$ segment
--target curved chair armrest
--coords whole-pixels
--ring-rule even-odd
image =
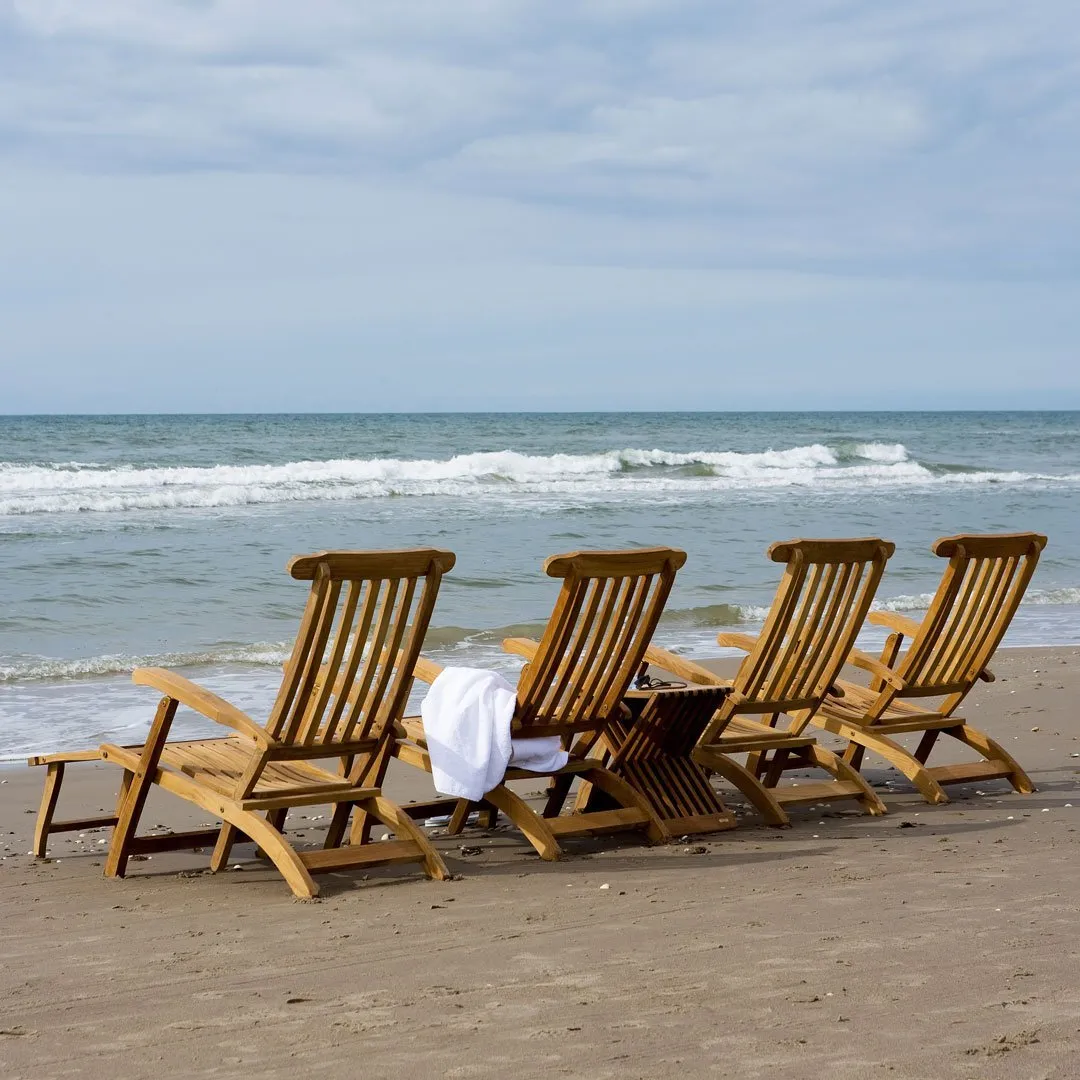
[[[888,628],[908,637],[914,637],[921,628],[919,623],[895,612],[887,611],[871,611],[867,616],[868,622]]]
[[[847,662],[874,675],[897,690],[904,690],[906,685],[903,679],[881,661],[857,648],[852,648],[847,658]]]
[[[751,652],[757,643],[757,637],[747,634],[736,632],[721,632],[717,637],[718,643],[724,647],[732,647],[741,649],[746,652]]]
[[[415,678],[430,685],[443,672],[444,667],[436,662],[422,656],[418,656],[413,668],[413,674]]]
[[[133,683],[153,687],[165,695],[193,709],[206,717],[252,738],[265,748],[276,746],[277,742],[245,713],[224,699],[183,676],[164,668],[136,668],[132,674]]]
[[[730,685],[730,680],[724,678],[695,662],[676,655],[658,646],[650,645],[646,650],[644,659],[649,663],[661,668],[690,683],[709,686]]]
[[[502,648],[506,652],[519,655],[531,662],[539,648],[540,643],[532,639],[517,637],[503,639]]]

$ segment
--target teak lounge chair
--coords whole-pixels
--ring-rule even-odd
[[[622,699],[639,666],[678,570],[686,560],[684,551],[656,548],[626,551],[580,552],[550,557],[543,566],[549,576],[563,579],[559,596],[540,641],[512,637],[502,643],[505,650],[524,656],[528,662],[520,674],[511,731],[515,739],[558,735],[571,750],[569,763],[557,773],[535,773],[509,768],[502,783],[484,796],[484,803],[504,813],[521,830],[544,860],[558,859],[561,837],[641,829],[654,844],[668,838],[663,826],[642,796],[598,761],[584,756],[571,741],[586,749],[613,718],[630,715]],[[559,816],[565,795],[575,778],[592,784],[616,803],[616,808]],[[431,772],[421,719],[408,717],[403,724],[404,736],[394,750],[399,759]],[[542,814],[535,811],[504,782],[543,777],[553,777],[552,794]],[[443,669],[423,659],[416,666],[417,677],[431,683]],[[463,822],[469,804],[460,802],[451,823],[455,831]]]
[[[845,681],[838,684],[843,696],[830,696],[812,722],[850,741],[843,759],[855,769],[861,768],[864,751],[870,749],[900,770],[931,804],[949,801],[941,785],[1004,778],[1020,793],[1031,793],[1035,787],[1017,762],[995,741],[954,714],[977,680],[994,681],[987,665],[1005,633],[1023,597],[1048,538],[1040,534],[958,535],[937,540],[931,550],[949,561],[935,595],[921,624],[892,612],[871,612],[868,621],[892,629],[879,660],[855,649],[849,661],[872,675],[869,687]],[[928,767],[926,762],[940,735],[950,736],[981,754],[983,761]],[[890,736],[919,732],[923,736],[913,754]],[[931,709],[911,701],[928,698],[940,699]],[[905,635],[912,640],[906,652],[899,655]]]
[[[742,633],[720,633],[718,643],[747,651],[734,679],[728,681],[701,666],[653,645],[646,652],[647,661],[699,685],[729,686],[732,690],[700,737],[693,759],[705,768],[723,776],[745,795],[770,825],[789,824],[784,806],[853,798],[872,815],[885,813],[885,806],[857,771],[804,732],[838,676],[858,634],[894,545],[878,538],[857,539],[795,540],[772,544],[768,557],[786,566],[761,633],[756,638]],[[783,773],[789,769],[822,769],[833,777],[830,781],[779,785]],[[736,754],[748,754],[746,768],[733,759]],[[766,722],[751,718],[766,715]]]
[[[414,822],[383,795],[371,777],[382,778],[397,722],[405,710],[417,659],[443,574],[455,564],[454,554],[429,548],[403,551],[330,552],[294,557],[287,566],[293,577],[313,583],[296,640],[266,726],[262,726],[223,699],[178,674],[159,668],[136,669],[132,679],[163,694],[145,745],[130,747],[104,744],[100,750],[35,758],[29,763],[49,765],[36,836],[36,853],[43,856],[50,832],[107,825],[115,827],[104,873],[123,877],[129,857],[138,853],[214,845],[210,869],[221,870],[239,833],[251,838],[280,871],[297,897],[309,898],[319,894],[311,872],[415,861],[433,878],[449,877],[443,861]],[[100,758],[124,769],[115,816],[71,822],[52,822],[65,763]],[[135,836],[140,816],[152,783],[224,820],[221,828],[163,835]],[[335,812],[326,849],[296,851],[281,830],[290,807],[333,804]],[[171,721],[181,703],[234,731],[226,737],[169,743]],[[337,848],[335,844],[353,806],[385,825],[397,839]],[[340,758],[341,773],[328,772],[314,760]]]

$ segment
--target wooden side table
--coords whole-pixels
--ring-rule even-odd
[[[736,819],[711,785],[708,773],[690,757],[701,734],[729,692],[727,687],[697,686],[632,690],[624,698],[633,718],[613,721],[600,736],[591,752],[603,758],[607,767],[628,782],[645,797],[672,836],[729,830],[736,826]],[[601,794],[582,784],[574,809],[592,806]]]

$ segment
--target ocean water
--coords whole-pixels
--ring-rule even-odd
[[[1051,538],[1027,599],[1006,641],[1012,645],[1080,643],[1080,413],[519,414],[33,417],[0,417],[0,760],[44,750],[142,738],[156,702],[153,691],[131,686],[128,672],[139,663],[179,667],[263,719],[273,697],[308,588],[283,573],[291,554],[325,548],[440,546],[457,552],[457,567],[444,581],[425,651],[444,662],[516,669],[498,646],[509,633],[537,630],[549,611],[557,586],[539,570],[546,555],[575,549],[669,544],[688,551],[657,639],[686,653],[711,654],[718,629],[759,625],[780,569],[763,555],[769,542],[795,536],[881,535],[898,544],[879,593],[879,606],[918,613],[942,572],[928,545],[938,536],[962,531],[1039,530]],[[203,733],[207,726],[189,714],[175,728],[177,734]]]

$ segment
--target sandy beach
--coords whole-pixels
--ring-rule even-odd
[[[950,805],[929,807],[896,774],[867,762],[892,813],[872,820],[844,807],[795,809],[791,830],[767,830],[750,815],[737,831],[650,849],[617,838],[576,845],[570,858],[546,865],[508,828],[437,841],[458,879],[437,885],[400,868],[322,878],[319,902],[296,903],[277,874],[254,860],[250,844],[235,849],[238,869],[215,876],[203,872],[209,853],[161,855],[135,862],[123,882],[101,877],[105,832],[54,836],[48,862],[27,856],[43,772],[15,766],[0,773],[0,894],[4,898],[0,977],[0,1074],[7,1078],[189,1076],[540,1077],[639,1078],[689,1076],[797,1078],[1068,1078],[1076,1075],[1080,998],[1075,975],[1080,937],[1080,720],[1075,713],[1080,650],[1062,647],[1002,651],[993,665],[999,680],[974,691],[965,715],[1013,750],[1039,787],[1033,796],[1014,795],[1002,781],[952,789]],[[117,773],[97,765],[70,769],[59,815],[72,816],[111,805]],[[189,827],[202,821],[199,812],[155,792],[142,819],[147,826]],[[401,801],[428,794],[422,774],[402,768],[391,773],[386,792]],[[317,807],[292,826],[316,845],[324,822]]]

